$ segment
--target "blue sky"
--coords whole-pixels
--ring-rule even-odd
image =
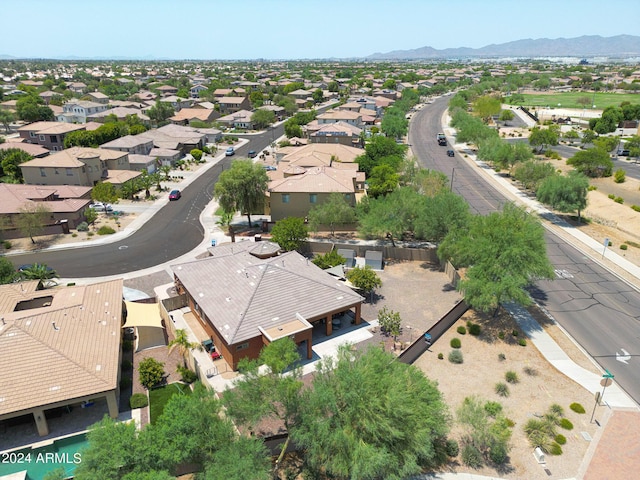
[[[619,0],[612,2],[593,0],[258,0],[25,0],[18,1],[0,0],[3,22],[0,31],[0,54],[22,57],[114,57],[192,59],[292,59],[366,56],[373,53],[430,46],[434,48],[477,47],[528,38],[569,38],[584,35],[614,36],[620,34],[640,34],[631,19],[640,19],[640,0]]]

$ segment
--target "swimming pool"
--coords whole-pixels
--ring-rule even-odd
[[[89,445],[85,433],[56,440],[51,444],[34,449],[30,447],[0,454],[0,480],[6,475],[19,472],[26,471],[28,480],[42,480],[46,474],[61,467],[65,470],[66,477],[71,477],[76,467],[82,460],[82,450]]]

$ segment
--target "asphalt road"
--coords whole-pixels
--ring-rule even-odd
[[[182,191],[182,198],[177,201],[169,202],[136,232],[123,240],[108,244],[67,250],[52,250],[12,256],[11,260],[16,265],[34,263],[42,263],[53,267],[61,278],[78,278],[115,275],[144,269],[170,261],[194,249],[204,239],[204,230],[199,221],[199,215],[212,198],[213,188],[222,170],[227,169],[235,158],[244,157],[250,149],[261,151],[271,143],[273,138],[277,138],[284,133],[281,124],[272,131],[250,136],[250,143],[236,150],[236,156],[226,157],[198,178]]]
[[[640,402],[640,292],[604,268],[592,259],[547,230],[546,237],[548,255],[559,277],[553,281],[538,281],[531,289],[532,297],[549,312],[600,365],[615,375],[615,380],[636,402]],[[439,147],[435,141],[436,133],[442,130],[441,119],[450,98],[444,96],[413,115],[409,135],[409,144],[423,167],[439,170],[453,177],[453,191],[463,196],[469,203],[473,211],[483,214],[499,209],[507,200],[503,195],[488,184],[477,172],[477,167],[468,165],[457,153],[454,158],[446,156],[447,147]]]

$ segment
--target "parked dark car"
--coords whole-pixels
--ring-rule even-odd
[[[452,157],[454,157],[455,153],[453,150],[447,150],[447,156]]]
[[[170,201],[175,200],[177,200],[181,198],[181,194],[180,190],[176,190],[178,189],[171,191],[169,195],[169,199]]]
[[[629,156],[630,154],[629,150],[625,149],[619,149],[617,152],[618,156]]]

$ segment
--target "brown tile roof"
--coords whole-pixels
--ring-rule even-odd
[[[47,149],[39,145],[21,142],[14,142],[10,141],[5,143],[0,144],[0,150],[19,149],[25,152],[33,157],[43,157],[49,155],[50,151]]]
[[[317,167],[309,169],[302,175],[295,175],[284,178],[280,180],[274,180],[269,185],[269,192],[288,193],[331,193],[335,192],[344,193],[355,193],[354,179],[356,176],[356,172],[352,170],[341,170],[328,167]]]
[[[85,164],[79,159],[86,158],[93,158],[98,157],[102,160],[108,160],[121,158],[127,155],[127,152],[97,148],[73,147],[62,151],[54,153],[46,157],[31,160],[20,165],[22,166],[35,167],[59,167],[64,168],[80,167]]]
[[[215,256],[179,265],[172,266],[174,273],[229,345],[236,344],[260,335],[259,327],[266,329],[289,323],[296,318],[296,312],[309,321],[320,318],[330,312],[346,309],[361,302],[363,298],[341,282],[324,272],[295,251],[262,260],[250,254],[248,250],[255,247],[255,243],[248,241],[217,246],[212,250]]]
[[[36,291],[32,281],[0,286],[0,315],[3,319],[0,326],[0,415],[113,390],[117,387],[123,287],[122,279],[90,285]],[[14,311],[19,302],[41,299],[35,303],[50,304],[37,308]]]
[[[319,166],[323,165],[330,166],[332,161],[332,157],[343,163],[353,163],[357,157],[363,154],[365,150],[340,144],[316,144],[318,143],[292,149],[292,152],[283,157],[281,161],[289,162],[289,165],[310,166]]]
[[[73,124],[62,122],[58,122],[43,121],[39,122],[35,122],[25,126],[18,128],[18,132],[23,131],[34,131],[39,134],[65,134],[73,131],[84,130],[86,126],[82,125]]]

